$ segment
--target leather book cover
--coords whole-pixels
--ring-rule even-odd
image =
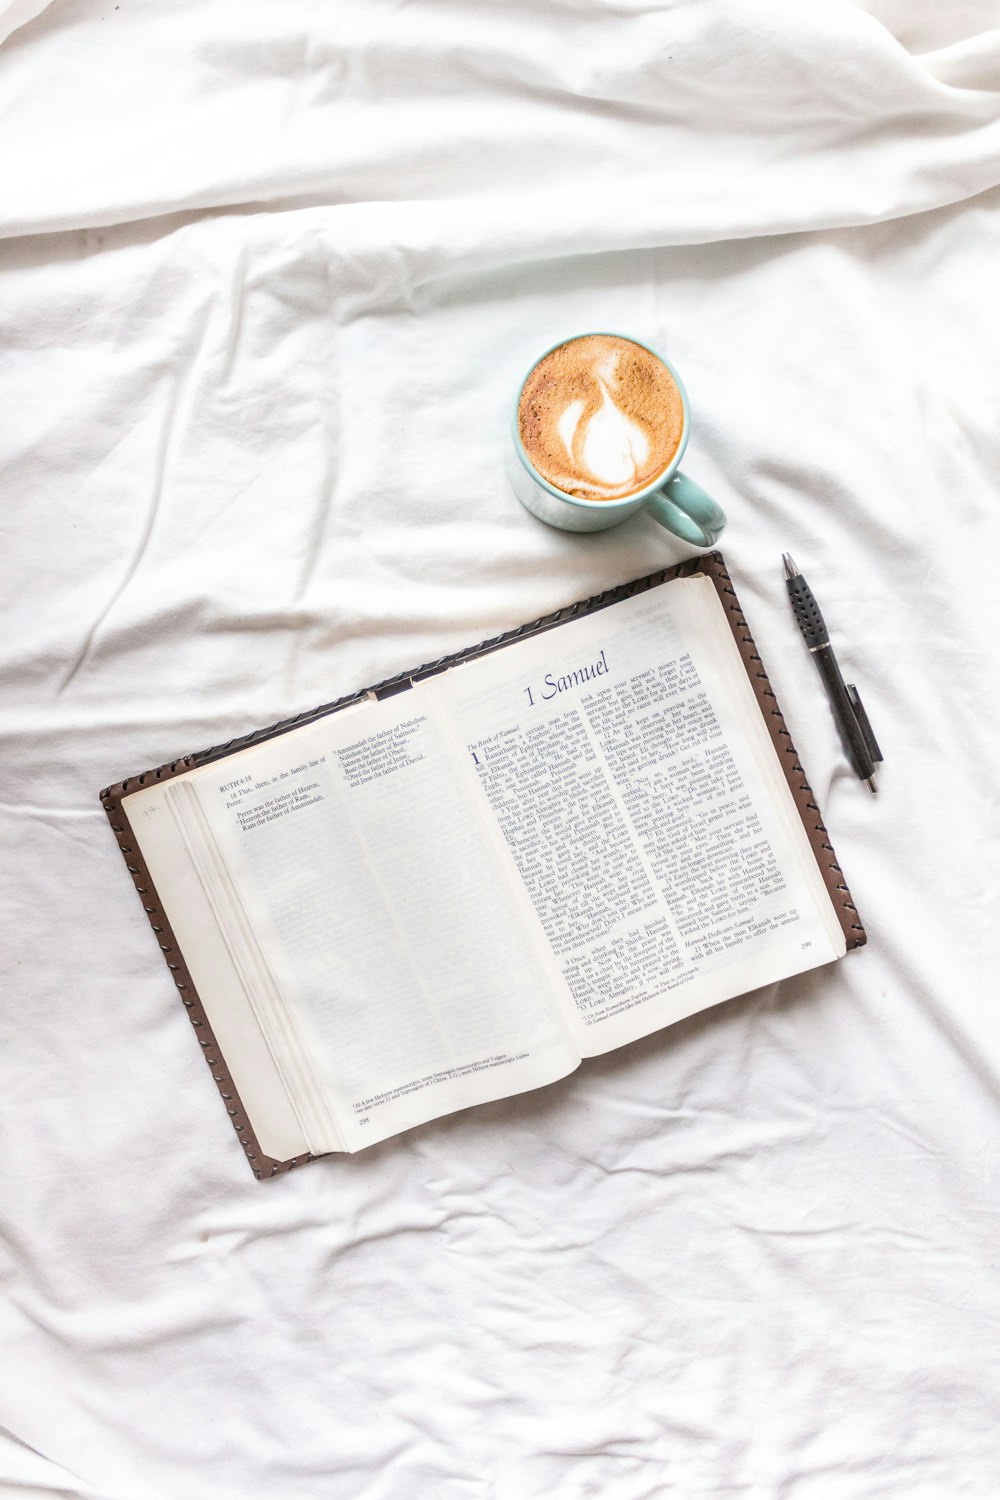
[[[380,699],[405,689],[412,683],[605,608],[676,578],[705,574],[716,587],[818,865],[845,935],[848,951],[866,943],[866,935],[756,647],[721,553],[713,551],[616,587],[477,644],[275,724],[202,751],[189,754],[102,789],[100,798],[154,933],[249,1163],[258,1178],[270,1177],[317,1158],[310,1153],[279,1161],[263,1153],[247,1116],[130,825],[122,799],[153,780],[161,782],[283,734],[372,696]]]

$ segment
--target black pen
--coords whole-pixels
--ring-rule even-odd
[[[882,756],[856,687],[845,683],[830,642],[829,633],[811,590],[790,555],[785,553],[783,557],[788,595],[800,630],[823,680],[847,755],[859,779],[865,782],[871,792],[876,794],[875,765],[882,762]]]

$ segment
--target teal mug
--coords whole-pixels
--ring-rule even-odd
[[[641,510],[682,539],[699,547],[713,547],[726,524],[725,511],[704,491],[678,469],[690,435],[690,409],[686,390],[677,372],[660,353],[631,335],[603,332],[576,335],[558,342],[540,355],[519,385],[513,411],[512,444],[507,453],[508,476],[518,500],[530,512],[545,523],[561,529],[580,532],[604,530],[620,524]],[[666,466],[640,489],[614,498],[589,499],[559,488],[542,474],[529,457],[522,440],[519,414],[523,389],[538,366],[551,354],[584,338],[622,340],[643,350],[668,372],[680,398],[682,413],[681,437]]]

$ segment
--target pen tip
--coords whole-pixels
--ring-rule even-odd
[[[873,775],[866,778],[866,784],[873,795],[876,794],[878,790],[875,776]]]
[[[789,553],[783,553],[782,557],[784,565],[786,579],[791,579],[799,575],[799,570],[793,559]]]

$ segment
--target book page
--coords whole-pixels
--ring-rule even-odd
[[[844,939],[713,585],[705,576],[673,581],[509,647],[436,680],[432,687],[473,780],[533,906],[560,971],[564,1004],[583,1056],[603,1052],[731,996],[833,959],[845,951]]]
[[[249,1008],[239,976],[204,892],[179,827],[168,807],[166,795],[170,782],[153,781],[122,798],[122,812],[128,820],[134,843],[142,854],[173,933],[184,958],[239,1097],[263,1151],[279,1162],[306,1153],[309,1145],[262,1033]]]
[[[565,1075],[580,1062],[547,973],[547,958],[525,929],[518,910],[523,899],[499,871],[473,795],[455,770],[450,746],[422,709],[419,686],[344,719],[336,715],[187,775],[167,786],[167,797],[312,1151],[359,1148],[454,1109],[519,1092]]]

